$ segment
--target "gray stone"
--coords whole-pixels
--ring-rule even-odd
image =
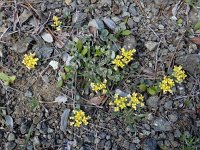
[[[100,141],[98,145],[98,147],[103,148],[105,144],[106,140],[104,139]]]
[[[32,96],[32,92],[28,90],[25,92],[25,96],[31,98]]]
[[[148,49],[146,50],[152,51],[156,49],[158,45],[158,42],[148,41],[146,42],[145,43],[145,47]]]
[[[110,8],[112,4],[112,1],[110,0],[101,0],[100,3],[101,1],[101,5],[108,5]]]
[[[72,19],[72,23],[79,27],[84,23],[87,17],[87,14],[85,13],[77,12],[73,15]]]
[[[12,141],[13,142],[7,142],[5,145],[6,150],[13,150],[16,146],[17,144],[16,143]]]
[[[108,140],[112,137],[110,135],[106,135],[106,139]]]
[[[175,122],[178,120],[178,114],[175,112],[169,115],[168,116],[170,121],[174,123]]]
[[[21,122],[20,129],[21,134],[26,134],[27,133],[29,129],[29,125],[28,122],[23,122],[22,124]]]
[[[136,46],[136,42],[135,37],[131,35],[132,36],[125,37],[123,45],[125,46],[122,46],[126,49],[124,50],[130,50],[135,48]]]
[[[133,17],[133,20],[137,23],[139,23],[141,19],[140,15],[139,17]]]
[[[178,85],[177,88],[178,94],[183,95],[187,94],[186,93],[185,88],[183,85]]]
[[[163,30],[164,28],[165,27],[161,24],[158,25],[159,30]]]
[[[103,21],[109,29],[114,30],[115,30],[116,26],[115,22],[111,19],[107,17],[105,17],[104,16]]]
[[[12,133],[9,134],[7,139],[9,140],[7,141],[14,141],[15,139],[15,135]]]
[[[138,137],[134,137],[133,139],[133,143],[138,144],[140,143],[140,139]]]
[[[151,107],[153,108],[157,108],[158,106],[159,97],[157,96],[152,96],[150,97],[146,100],[146,104]]]
[[[134,22],[131,18],[129,18],[127,23],[130,28],[133,28],[135,23]]]
[[[35,45],[34,45],[33,49],[36,54],[38,58],[49,58],[51,55],[53,51],[53,48],[47,45],[44,45],[40,43]]]
[[[130,11],[131,15],[136,16],[137,15],[137,11],[135,7],[135,4],[131,4],[129,7],[129,13]]]
[[[33,145],[36,146],[40,144],[40,140],[39,140],[38,136],[34,136],[33,141]]]
[[[153,123],[154,130],[157,131],[171,131],[172,129],[170,122],[162,118],[156,118]]]
[[[196,54],[186,54],[188,55],[178,57],[176,58],[175,63],[176,63],[183,66],[183,69],[191,73],[192,74],[200,74],[200,66],[199,68],[200,60],[200,55]]]
[[[112,144],[110,140],[106,141],[106,142],[104,146],[105,150],[110,150],[112,146]]]
[[[129,12],[123,12],[122,15],[122,17],[127,17],[128,16],[129,18],[130,14]]]
[[[34,40],[30,37],[25,37],[27,38],[24,38],[20,40],[17,41],[10,49],[19,53],[25,53],[28,49],[30,45],[33,41]]]
[[[85,136],[84,139],[85,142],[90,143],[94,143],[95,141],[95,140],[94,136]]]
[[[123,147],[127,149],[129,149],[130,145],[129,141],[125,140],[123,144]]]
[[[198,127],[200,127],[200,120],[196,121],[197,128]]]
[[[150,138],[146,140],[145,141],[143,147],[144,150],[157,150],[157,146],[156,141],[154,138]]]
[[[132,142],[129,146],[129,150],[137,150],[136,145],[133,143]]]
[[[165,101],[164,108],[167,109],[172,109],[172,107],[173,101],[167,101],[166,103]]]
[[[97,136],[101,139],[105,139],[106,137],[106,133],[104,132],[102,132]]]
[[[91,0],[92,5],[93,4],[97,2],[97,0]]]

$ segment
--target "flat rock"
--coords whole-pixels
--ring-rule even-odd
[[[146,101],[146,104],[152,108],[157,108],[158,106],[159,97],[157,96],[153,96],[149,97]]]
[[[136,46],[136,42],[135,37],[131,35],[131,36],[126,37],[123,44],[125,46],[122,46],[126,49],[124,50],[130,50],[135,48]]]
[[[184,69],[192,74],[200,74],[200,65],[199,67],[200,63],[200,55],[196,54],[186,54],[188,55],[178,57],[176,58],[175,63],[176,63],[183,66]]]
[[[170,122],[165,119],[161,118],[156,118],[153,123],[154,130],[157,131],[171,131],[172,129]]]
[[[7,139],[9,140],[7,141],[14,141],[15,139],[15,135],[12,133],[9,134]]]
[[[29,45],[34,41],[31,37],[25,37],[27,38],[22,38],[22,39],[17,41],[10,49],[16,52],[20,53],[24,53],[25,52],[29,49]]]
[[[157,150],[157,144],[155,139],[154,138],[150,138],[146,140],[145,141],[143,147],[144,150]]]
[[[145,43],[145,47],[148,49],[146,50],[152,51],[156,49],[158,45],[158,42],[148,41],[146,42]]]

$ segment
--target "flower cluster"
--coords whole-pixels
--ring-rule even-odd
[[[172,89],[171,91],[172,88],[175,84],[173,80],[174,79],[169,78],[171,77],[166,77],[166,75],[161,82],[160,85],[160,89],[163,90],[163,93],[169,92],[172,93]]]
[[[135,92],[133,92],[132,95],[128,95],[127,97],[131,99],[130,100],[127,104],[127,106],[131,106],[135,111],[137,107],[139,105],[143,107],[144,105],[144,103],[142,102],[144,98],[142,95],[143,94],[139,94]]]
[[[163,90],[163,93],[169,92],[172,93],[172,90],[171,90],[174,85],[175,87],[175,83],[176,82],[180,84],[180,83],[184,82],[183,81],[187,76],[185,72],[182,67],[183,66],[174,66],[172,74],[172,77],[176,78],[175,79],[175,81],[174,83],[174,80],[172,78],[168,77],[165,76],[161,82],[160,85],[160,89]]]
[[[93,91],[98,92],[98,91],[102,91],[102,92],[104,95],[107,91],[106,86],[107,80],[105,80],[101,83],[91,83],[91,87]]]
[[[121,55],[117,55],[116,58],[111,62],[114,64],[118,67],[121,67],[122,68],[130,62],[133,58],[132,59],[133,54],[137,51],[135,49],[129,50],[125,50],[123,47],[121,50]]]
[[[76,127],[80,127],[82,125],[88,125],[88,120],[91,118],[88,116],[86,116],[85,112],[81,110],[73,110],[74,116],[69,118],[71,119],[70,125]]]
[[[40,60],[38,58],[34,58],[35,56],[35,54],[30,53],[30,55],[25,54],[24,57],[23,61],[22,62],[28,69],[32,69],[36,67],[34,66],[37,65],[37,61]]]
[[[178,83],[182,83],[183,81],[187,76],[184,70],[182,70],[182,66],[174,66],[173,72],[172,75],[175,79],[176,82]]]
[[[126,107],[127,99],[126,97],[119,97],[119,95],[117,94],[115,94],[114,99],[115,97],[114,102],[111,102],[110,105],[114,105],[114,111],[119,111],[121,108],[121,110],[125,108]]]
[[[114,106],[114,111],[117,111],[122,110],[127,107],[130,107],[134,109],[135,111],[137,108],[137,106],[142,106],[143,108],[144,104],[143,102],[142,102],[144,98],[142,95],[134,92],[133,91],[132,95],[128,95],[127,97],[120,97],[120,96],[116,94],[114,98],[115,98],[113,102],[110,103],[110,105]]]
[[[53,17],[53,22],[52,26],[57,28],[55,29],[58,31],[62,30],[61,29],[61,27],[60,27],[62,23],[63,22],[59,21],[58,17],[56,16]]]

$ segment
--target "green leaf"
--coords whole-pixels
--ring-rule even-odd
[[[104,29],[103,31],[102,29],[101,35],[105,37],[108,36],[109,33],[108,30]]]
[[[179,20],[178,18],[177,24],[178,24],[182,25],[183,21],[181,18]]]
[[[118,39],[120,36],[122,32],[122,30],[119,30],[119,32],[118,30],[116,34],[115,32],[115,37]]]
[[[200,29],[200,21],[199,21],[195,24],[194,29],[195,31]]]
[[[0,80],[7,81],[9,81],[9,76],[6,74],[2,72],[0,74]]]
[[[58,88],[62,87],[63,83],[63,82],[62,78],[61,80],[58,80],[56,84],[57,89]]]
[[[153,87],[149,87],[148,89],[147,87],[147,92],[151,95],[155,95],[157,93],[155,89]]]
[[[79,52],[81,52],[83,48],[83,44],[82,40],[78,40],[76,44],[76,46]]]
[[[125,36],[127,36],[131,34],[131,31],[129,30],[124,30],[121,34]]]
[[[63,80],[66,80],[67,78],[65,73],[63,72],[60,74]]]
[[[147,88],[147,92],[151,95],[154,95],[158,93],[159,91],[159,87],[158,86],[155,86]]]
[[[10,76],[9,78],[11,83],[13,83],[15,81],[16,77],[17,76]]]
[[[16,78],[16,76],[9,76],[6,74],[2,72],[0,74],[0,80],[3,80],[5,85],[9,85],[9,84],[14,82]]]
[[[88,50],[88,48],[86,47],[82,50],[81,54],[84,56],[87,54]]]
[[[142,92],[146,91],[147,87],[146,84],[142,83],[138,86],[139,88]]]

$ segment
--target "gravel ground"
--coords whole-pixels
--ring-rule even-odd
[[[181,3],[176,15],[178,20],[173,19],[172,10],[179,1],[163,0],[151,0],[147,1],[133,0],[75,0],[21,1],[4,1],[0,1],[0,72],[5,72],[11,75],[16,75],[17,78],[12,85],[6,86],[0,81],[0,149],[4,150],[25,149],[29,150],[36,149],[53,149],[68,150],[72,149],[89,150],[97,149],[114,150],[135,150],[142,149],[146,150],[169,149],[177,150],[186,148],[193,149],[200,149],[200,52],[199,47],[200,43],[200,39],[194,40],[200,36],[198,31],[193,30],[194,25],[200,18],[200,1],[194,7],[183,1]],[[53,102],[58,95],[66,95],[73,98],[72,89],[68,88],[56,88],[59,71],[52,68],[48,63],[52,60],[59,62],[60,67],[64,65],[67,50],[66,45],[69,44],[69,40],[75,37],[83,37],[87,35],[80,29],[93,20],[91,19],[99,20],[98,28],[106,28],[108,25],[110,33],[117,28],[124,30],[129,29],[131,35],[113,43],[113,46],[120,47],[124,47],[128,49],[137,48],[136,58],[138,63],[137,70],[137,74],[131,75],[128,80],[132,82],[130,87],[126,87],[126,80],[124,80],[119,89],[125,93],[130,93],[130,89],[134,88],[141,80],[150,79],[150,84],[154,83],[156,72],[156,78],[160,79],[171,66],[175,65],[182,65],[188,76],[185,82],[173,88],[173,94],[161,94],[153,95],[145,94],[145,107],[141,111],[144,115],[143,119],[133,120],[131,126],[121,118],[112,113],[107,100],[104,105],[98,106],[90,105],[80,100],[80,106],[85,112],[91,116],[90,125],[79,128],[69,127],[62,129],[61,122],[63,113],[73,109],[73,102],[69,97],[66,103],[57,103]],[[22,63],[24,54],[30,52],[35,52],[41,60],[35,70],[27,70]],[[56,14],[63,23],[62,32],[53,32],[51,28],[52,18]],[[41,34],[51,33],[51,36],[46,38]],[[93,96],[88,94],[90,96],[81,96],[87,99]],[[106,17],[109,20],[103,22]],[[50,41],[53,36],[54,42]]]

